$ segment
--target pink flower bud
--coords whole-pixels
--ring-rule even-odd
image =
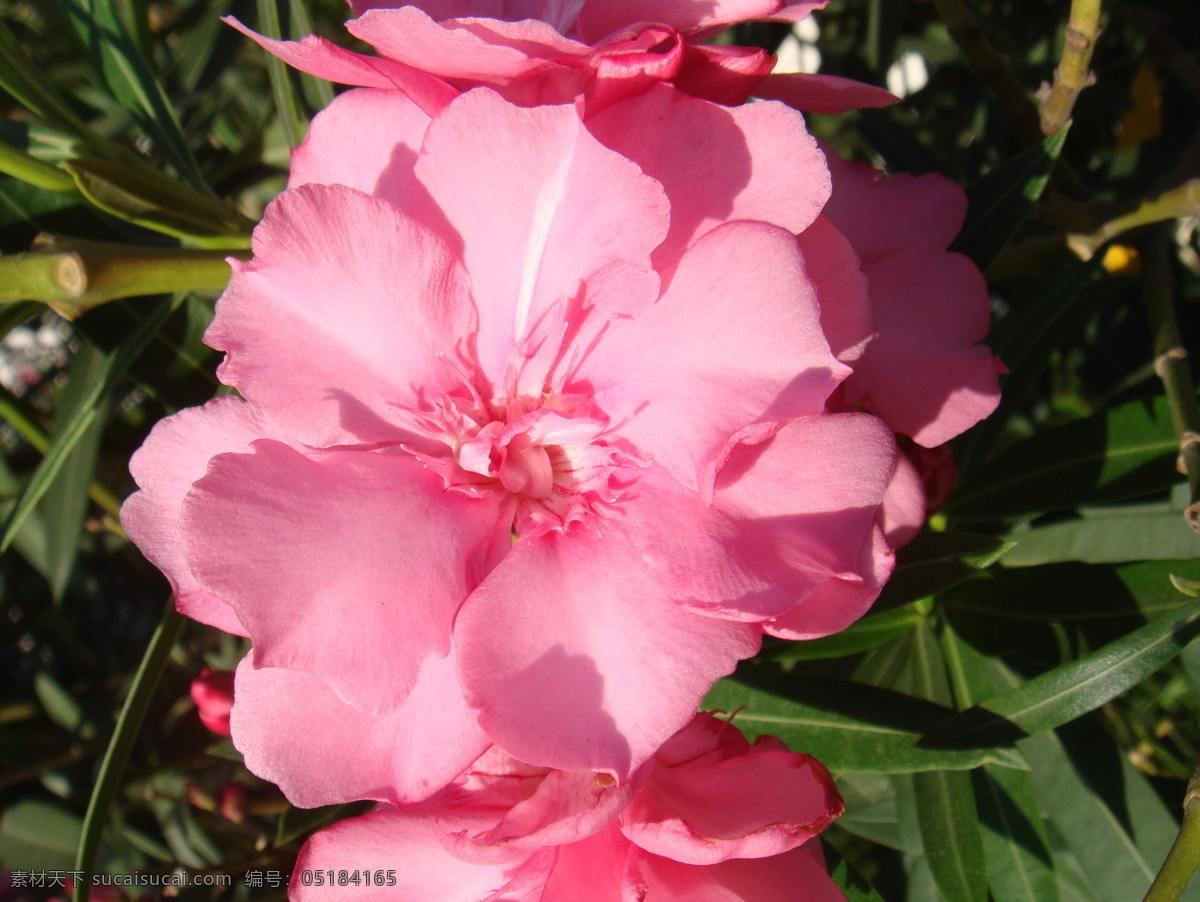
[[[232,671],[216,670],[205,666],[193,680],[190,687],[190,694],[197,707],[200,719],[207,728],[215,733],[225,736],[230,736],[230,711],[233,703],[234,685],[234,675]]]

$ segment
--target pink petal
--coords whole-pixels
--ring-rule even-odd
[[[820,308],[821,323],[834,355],[844,363],[852,363],[861,357],[868,344],[876,336],[871,307],[868,282],[848,241],[824,216],[819,216],[811,226],[798,235],[798,243],[804,258],[809,279],[815,287]]]
[[[784,4],[776,0],[713,0],[699,4],[693,0],[587,0],[579,16],[577,27],[584,41],[595,43],[615,32],[641,22],[654,22],[668,25],[680,32],[694,32],[739,22],[765,18],[779,11]]]
[[[774,857],[755,859],[733,859],[711,866],[694,866],[647,854],[640,857],[638,863],[647,885],[647,899],[698,900],[705,902],[798,902],[845,902],[845,897],[829,877],[817,842],[810,842],[794,850]]]
[[[796,109],[815,114],[840,114],[851,110],[887,107],[900,99],[884,89],[850,79],[829,75],[801,73],[781,73],[769,75],[754,87],[752,93],[760,99],[781,101]]]
[[[400,706],[383,715],[367,715],[345,704],[315,675],[296,670],[254,667],[249,656],[239,665],[232,721],[234,741],[252,772],[278,785],[294,805],[311,807],[369,799],[407,804],[423,801],[453,780],[487,748],[488,740],[477,724],[475,713],[465,706],[457,681],[454,652],[444,658],[431,657],[425,660],[411,693]]]
[[[895,563],[892,548],[880,527],[874,527],[861,547],[860,562],[855,576],[837,576],[830,578],[788,612],[763,624],[763,631],[770,635],[789,640],[807,640],[831,635],[844,629],[867,613],[891,574]]]
[[[638,851],[614,825],[583,841],[559,848],[556,862],[540,902],[646,902],[645,888],[637,867]],[[667,902],[676,902],[673,896]]]
[[[585,838],[608,826],[642,786],[645,767],[630,782],[619,784],[609,775],[583,771],[531,769],[495,747],[455,785],[431,800],[427,807],[436,812],[439,827],[454,839],[451,847],[459,857],[493,861],[496,850],[511,857],[514,849],[532,852],[544,846],[569,844]],[[499,773],[487,773],[500,763]],[[508,758],[508,762],[497,762],[497,756]]]
[[[249,29],[232,16],[225,16],[222,20],[252,39],[267,51],[298,70],[336,83],[375,88],[399,89],[414,99],[422,109],[431,114],[444,107],[459,91],[431,74],[396,61],[355,53],[340,47],[320,36],[310,35],[299,41],[286,41],[268,38]]]
[[[586,132],[573,106],[517,108],[482,88],[461,96],[430,127],[415,172],[462,237],[480,319],[477,349],[481,372],[495,383],[503,374],[514,347],[552,303],[574,297],[588,276],[610,265],[622,263],[646,270],[650,251],[662,240],[668,222],[667,203],[660,187],[631,162],[606,149]]]
[[[397,403],[412,402],[418,386],[433,394],[457,382],[440,358],[473,329],[473,318],[464,271],[439,239],[389,203],[339,185],[305,185],[277,197],[254,232],[254,258],[236,273],[217,305],[217,315],[204,340],[228,354],[218,373],[289,433],[310,446],[395,440],[400,433],[386,418]]]
[[[461,861],[444,848],[431,818],[392,808],[382,808],[361,817],[342,821],[313,835],[300,852],[289,888],[289,898],[296,902],[321,902],[335,900],[375,902],[486,902],[491,899],[506,902],[538,902],[554,859],[554,849],[547,849],[530,858],[490,865]],[[372,885],[305,885],[302,876],[352,870],[372,872]],[[382,872],[386,885],[389,875],[396,877],[393,885],[377,886],[373,880],[376,871]]]
[[[168,577],[179,611],[194,619],[236,635],[248,635],[232,609],[222,599],[209,593],[194,577],[178,531],[183,501],[193,484],[205,475],[211,458],[223,453],[249,451],[251,443],[263,437],[283,439],[258,411],[239,399],[224,398],[211,401],[201,407],[188,409],[159,422],[130,461],[130,470],[140,489],[127,499],[121,510],[121,523],[143,554]]]
[[[608,771],[623,780],[691,717],[709,685],[758,648],[756,627],[695,615],[671,599],[703,589],[718,591],[739,578],[713,544],[704,542],[677,511],[657,506],[663,499],[647,476],[638,485],[642,506],[628,504],[611,526],[596,517],[569,530],[520,541],[464,605],[454,628],[461,652],[462,679],[469,703],[480,710],[480,722],[496,743],[521,760],[562,769]],[[642,522],[650,511],[662,511],[659,522]]]
[[[825,8],[830,0],[792,0],[792,2],[786,2],[783,8],[768,17],[767,21],[797,22],[809,16],[812,12]]]
[[[999,403],[998,362],[984,345],[976,344],[985,338],[990,324],[988,292],[981,273],[967,258],[927,245],[913,245],[866,268],[878,333],[845,384],[846,400],[861,400],[867,408],[884,418],[894,431],[907,434],[925,447],[939,446],[989,415]]]
[[[627,97],[640,94],[659,82],[672,80],[679,72],[685,57],[685,45],[682,37],[676,32],[659,25],[643,25],[614,42],[602,46],[589,61],[595,72],[595,81],[588,90],[586,110],[589,118],[601,109]]]
[[[588,128],[603,143],[632,160],[665,188],[671,207],[670,233],[654,256],[660,272],[674,268],[685,249],[699,237],[722,223],[742,219],[766,221],[795,233],[803,232],[817,217],[828,198],[830,188],[824,159],[798,113],[774,102],[749,104],[730,109],[661,86],[611,107],[588,120]]]
[[[548,65],[548,60],[561,55],[585,55],[590,51],[586,46],[562,37],[545,23],[529,20],[511,24],[493,19],[454,19],[439,23],[417,7],[406,6],[395,9],[372,9],[346,24],[352,34],[372,45],[384,57],[441,77],[487,83],[499,82],[530,74]]]
[[[732,858],[764,858],[792,850],[824,830],[844,808],[828,770],[813,757],[790,752],[753,748],[746,754],[717,762],[687,763],[674,767],[656,766],[647,784],[620,816],[622,833],[643,850],[689,864],[701,865],[714,864]]]
[[[880,524],[891,548],[899,548],[911,541],[920,531],[926,518],[926,496],[925,489],[918,471],[907,455],[902,453],[897,456],[897,465],[880,511]]]
[[[675,86],[685,93],[721,104],[735,105],[744,102],[774,66],[774,58],[763,49],[730,45],[690,45],[687,49],[682,70],[674,80]]]
[[[865,612],[891,568],[891,553],[886,544],[876,549],[873,537],[877,513],[892,475],[896,453],[891,433],[878,418],[863,414],[830,414],[791,422],[766,443],[737,447],[718,477],[715,506],[732,516],[742,518],[757,540],[746,543],[759,549],[762,571],[793,590],[796,617],[802,618],[813,635],[839,630]],[[853,598],[820,592],[824,583],[845,580]]]
[[[817,413],[848,370],[831,356],[820,323],[816,300],[792,234],[762,223],[738,222],[725,225],[703,237],[687,252],[660,302],[634,319],[614,323],[578,374],[592,384],[598,403],[617,421],[630,417],[618,433],[688,487],[707,493],[732,441],[748,427]]]
[[[449,653],[451,625],[458,607],[472,587],[472,558],[496,525],[496,510],[491,502],[444,491],[441,480],[408,456],[343,449],[306,456],[278,442],[260,441],[250,454],[225,454],[212,459],[207,475],[196,483],[183,505],[183,540],[196,575],[204,586],[227,600],[254,640],[254,666],[307,670],[324,681],[344,702],[369,715],[390,711],[409,695],[424,660]]]
[[[965,193],[952,180],[937,174],[914,176],[903,174],[887,176],[867,165],[847,163],[832,152],[827,152],[827,159],[833,183],[833,193],[824,212],[847,237],[864,264],[869,264],[916,244],[928,244],[946,249],[956,236],[965,218],[967,206]]]
[[[401,91],[360,89],[342,93],[313,119],[304,142],[293,151],[288,188],[310,183],[341,184],[390,201],[411,214],[411,194],[415,185],[412,169],[431,118]],[[354,135],[354,141],[346,141],[347,135]]]

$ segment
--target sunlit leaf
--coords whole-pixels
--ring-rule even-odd
[[[986,747],[1008,743],[1025,736],[1033,736],[1066,723],[1106,703],[1142,680],[1178,654],[1200,631],[1200,601],[1184,606],[1176,615],[1159,619],[1085,657],[1044,674],[970,709],[930,731],[920,742],[923,747],[954,748]]]
[[[948,514],[972,520],[986,520],[1116,501],[1164,490],[1181,479],[1174,465],[1179,446],[1165,397],[1123,404],[1087,418],[1042,432],[1015,445],[961,484],[945,507]]]
[[[792,675],[752,675],[719,681],[703,702],[704,708],[738,712],[733,720],[750,738],[763,734],[777,735],[794,749],[815,755],[832,769],[882,773],[907,773],[935,769],[968,769],[989,761],[1012,767],[1025,767],[1021,759],[1011,749],[969,750],[924,749],[915,745],[924,726],[927,730],[951,717],[955,712],[942,706],[893,691],[851,682],[816,679]]]

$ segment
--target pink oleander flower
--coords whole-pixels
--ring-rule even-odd
[[[411,4],[388,0],[349,0],[356,18],[346,24],[352,35],[374,46],[379,56],[356,54],[315,35],[296,42],[267,39],[227,19],[268,51],[305,72],[342,84],[403,90],[431,114],[463,90],[486,85],[521,105],[565,103],[582,94],[589,113],[660,83],[670,83],[684,93],[725,104],[740,104],[752,96],[783,101],[810,112],[835,113],[857,108],[886,106],[897,99],[885,90],[834,76],[796,73],[772,74],[776,57],[759,48],[699,43],[730,26],[744,21],[800,21],[828,0],[720,0],[486,0],[423,0]]]
[[[803,240],[829,192],[824,161],[795,112],[769,102],[731,111],[663,89],[609,107],[637,164],[593,138],[573,105],[522,109],[481,88],[457,98],[432,120],[400,91],[349,91],[318,117],[294,158],[291,185],[269,208],[254,237],[254,259],[238,266],[205,339],[228,354],[218,373],[246,399],[222,398],[159,423],[130,466],[140,487],[122,516],[132,538],[169,577],[185,614],[254,641],[238,672],[232,731],[249,767],[305,806],[363,798],[406,804],[429,797],[493,745],[535,766],[607,772],[623,782],[690,718],[712,682],[758,649],[762,633],[805,639],[842,629],[868,609],[893,563],[876,516],[895,464],[895,445],[885,423],[866,413],[827,413],[827,400],[851,370],[834,356],[824,326],[842,324],[841,293],[861,290],[861,278],[838,271],[834,229]],[[723,127],[672,149],[653,136],[717,112]],[[787,228],[752,219],[778,203]],[[718,161],[704,187],[687,179]]]
[[[234,697],[234,675],[232,671],[215,670],[205,666],[190,684],[190,694],[196,706],[200,720],[212,732],[225,736],[230,736],[230,714]]]
[[[348,899],[396,902],[481,902],[498,899],[517,902],[839,902],[845,899],[827,875],[816,836],[844,809],[827,770],[811,756],[789,752],[779,740],[763,736],[752,746],[732,725],[702,713],[672,738],[622,787],[605,775],[532,768],[493,749],[444,791],[416,808],[383,807],[315,834],[301,851],[295,873],[309,878],[293,880],[289,897],[296,902]],[[347,862],[371,874],[371,885],[316,885],[315,876],[345,868]],[[377,871],[385,885],[394,874],[394,885],[375,886]]]
[[[980,271],[964,256],[946,250],[963,225],[968,202],[962,189],[940,174],[887,176],[864,164],[850,164],[829,153],[833,192],[824,214],[849,241],[866,275],[876,336],[854,363],[854,372],[841,386],[834,406],[860,406],[880,416],[894,429],[927,449],[941,446],[993,412],[1000,400],[998,376],[1005,369],[982,343],[990,327],[989,292]]]

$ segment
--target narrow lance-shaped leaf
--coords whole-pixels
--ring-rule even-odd
[[[1103,515],[1086,516],[1049,525],[1010,533],[1017,546],[1005,562],[1016,567],[1064,561],[1080,561],[1092,563],[1120,563],[1129,561],[1174,560],[1200,557],[1200,536],[1188,529],[1179,511],[1164,509],[1159,511],[1124,514],[1118,508]]]
[[[116,99],[130,112],[144,131],[152,137],[183,178],[200,190],[205,184],[188,146],[171,102],[117,17],[112,2],[96,2],[92,0],[56,0],[56,4],[63,13],[98,68]]]
[[[1026,150],[1001,164],[980,178],[968,188],[969,207],[966,222],[952,249],[967,255],[982,269],[986,269],[1022,226],[1042,194],[1066,139],[1069,124],[1049,136],[1040,144]]]
[[[971,774],[981,830],[981,837],[989,887],[994,902],[1058,902],[1060,896],[1047,834],[1028,772],[985,765]],[[946,667],[959,708],[966,707],[995,693],[988,660],[945,624],[940,636]]]
[[[932,533],[921,533],[911,542],[898,551],[896,568],[873,608],[877,612],[909,603],[945,590],[966,581],[991,566],[1013,547],[1011,543],[1002,539],[957,532]]]
[[[984,461],[1014,411],[1024,403],[1048,364],[1051,353],[1074,333],[1095,310],[1084,291],[1100,268],[1101,256],[1097,255],[1089,261],[1072,264],[1040,280],[1005,319],[998,323],[988,343],[1011,371],[1002,384],[1002,399],[996,411],[964,438],[957,455],[963,481]]]
[[[1155,621],[1079,660],[1055,669],[967,711],[927,733],[919,743],[924,748],[985,748],[1045,732],[1099,707],[1138,683],[1176,656],[1200,631],[1200,601],[1183,607],[1176,615]]]
[[[990,888],[994,902],[1056,902],[1060,898],[1054,865],[1042,816],[1038,806],[1031,777],[1028,772],[986,766],[972,772]]]
[[[978,521],[1122,500],[1166,489],[1180,479],[1174,463],[1178,444],[1167,399],[1158,396],[1151,400],[1135,401],[1038,434],[1013,446],[962,484],[944,508],[951,515]]]
[[[968,773],[938,770],[914,774],[913,781],[917,817],[924,853],[938,888],[947,902],[985,902],[987,895],[986,867],[971,777]],[[914,690],[920,696],[944,705],[952,704],[952,694],[945,660],[928,617],[916,627],[911,667]]]
[[[165,303],[158,306],[155,316],[148,317],[139,328],[127,337],[120,347],[108,357],[107,365],[81,397],[75,412],[56,433],[53,443],[38,466],[9,517],[0,536],[0,553],[8,549],[23,523],[58,478],[71,453],[85,436],[103,408],[103,401],[132,361],[151,339],[159,326],[169,315],[174,306]]]
[[[835,771],[846,770],[879,773],[909,773],[934,769],[968,769],[989,761],[1009,767],[1026,766],[1014,750],[1002,748],[966,751],[916,748],[919,734],[954,715],[951,709],[890,690],[849,682],[814,679],[797,675],[753,674],[719,681],[703,702],[705,708],[736,712],[735,722],[750,738],[763,734],[777,735],[792,747],[814,755]]]
[[[881,612],[866,616],[840,632],[827,637],[801,642],[786,642],[766,653],[771,660],[782,661],[817,660],[852,655],[878,647],[911,629],[923,617],[919,612],[910,608]]]

